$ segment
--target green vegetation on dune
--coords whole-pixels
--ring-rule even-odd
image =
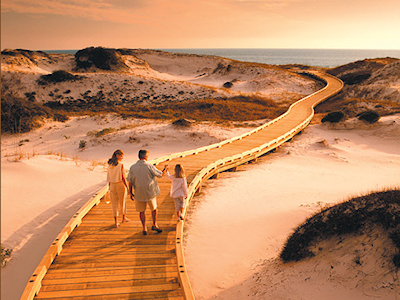
[[[331,237],[360,232],[365,228],[373,226],[380,226],[385,230],[397,249],[397,253],[392,259],[395,266],[400,268],[400,189],[394,189],[380,192],[376,192],[366,195],[354,198],[350,200],[333,206],[322,211],[307,219],[304,223],[297,227],[287,240],[280,254],[280,258],[285,262],[295,261],[299,261],[305,258],[314,256],[314,254],[310,249],[315,243]]]

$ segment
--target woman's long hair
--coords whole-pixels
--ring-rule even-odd
[[[175,178],[184,178],[185,176],[185,172],[183,166],[180,164],[176,164],[175,167]]]
[[[117,166],[118,164],[118,160],[117,155],[122,155],[125,153],[121,150],[119,149],[115,151],[112,156],[108,161],[108,164],[113,166]]]

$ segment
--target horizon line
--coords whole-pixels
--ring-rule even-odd
[[[17,48],[5,48],[0,51],[11,50],[19,50],[42,51],[44,52],[49,51],[77,51],[88,48],[92,47],[96,48],[98,47],[112,49],[132,49],[155,50],[194,50],[192,49],[201,50],[219,50],[234,49],[241,50],[239,49],[248,50],[307,50],[353,50],[384,51],[400,51],[400,49],[396,49],[388,48],[387,49],[381,48],[305,48],[301,47],[299,48],[285,47],[281,48],[269,47],[265,48],[259,47],[252,47],[248,48],[244,47],[229,47],[223,48],[225,47],[210,48],[206,47],[200,48],[190,48],[186,47],[168,48],[170,47],[162,48],[154,48],[132,47],[133,48],[127,47],[116,47],[94,46],[83,47],[85,48],[73,49],[39,49]]]

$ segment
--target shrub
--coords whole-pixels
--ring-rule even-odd
[[[135,143],[140,141],[139,138],[132,136],[131,135],[128,139],[128,143]]]
[[[1,242],[1,266],[5,266],[7,262],[7,260],[10,258],[12,251],[13,250],[5,248]]]
[[[74,75],[66,71],[62,70],[59,70],[52,73],[53,74],[42,75],[38,80],[38,84],[41,85],[45,85],[51,83],[56,83],[68,81],[74,81],[82,78],[82,76]]]
[[[65,122],[69,120],[69,116],[65,112],[61,111],[59,112],[55,112],[53,115],[53,119],[56,121],[61,122]]]
[[[75,55],[75,61],[78,68],[86,69],[94,66],[100,69],[105,70],[110,70],[118,68],[125,68],[126,66],[123,61],[119,57],[118,53],[119,53],[116,49],[112,49],[100,47],[89,47],[91,48],[86,48],[78,51]]]
[[[79,146],[79,149],[84,149],[86,146],[86,141],[84,140],[80,140],[79,144],[78,148]]]
[[[346,84],[349,85],[353,85],[358,84],[367,79],[370,78],[371,74],[369,73],[364,73],[356,72],[358,73],[353,73],[344,75],[339,78]]]
[[[399,253],[394,256],[393,261],[394,265],[398,268],[400,268],[400,253]]]
[[[28,132],[33,129],[38,127],[41,125],[44,118],[48,118],[52,116],[52,113],[50,109],[36,102],[33,102],[27,99],[23,99],[15,96],[11,94],[2,94],[1,105],[1,133],[7,132],[12,133]]]
[[[175,121],[172,124],[176,126],[183,127],[189,127],[191,126],[191,122],[186,119],[179,119]]]
[[[369,110],[371,111],[366,111],[358,115],[358,119],[369,123],[371,124],[375,123],[380,119],[380,115],[375,111]]]
[[[334,112],[329,113],[323,118],[322,118],[321,122],[325,122],[336,123],[343,120],[345,117],[344,113],[340,111],[336,111]]]
[[[106,128],[104,129],[99,131],[95,133],[96,138],[97,137],[100,137],[111,133],[116,131],[115,130],[114,128]]]
[[[231,82],[225,82],[223,85],[224,88],[231,88],[233,85],[233,83]]]
[[[25,95],[29,101],[30,101],[34,102],[35,100],[35,98],[36,92],[30,92],[32,93],[27,92],[26,94],[25,92]]]
[[[400,189],[374,193],[349,200],[326,209],[309,218],[290,235],[285,244],[280,254],[280,258],[285,262],[294,261],[298,261],[315,255],[310,250],[310,246],[323,239],[350,233],[355,233],[367,226],[374,225],[378,225],[385,229],[394,245],[398,250],[398,254],[395,255],[392,260],[396,267],[400,267]]]

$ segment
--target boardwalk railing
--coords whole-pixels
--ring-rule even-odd
[[[313,97],[318,98],[310,104],[310,112],[306,118],[299,124],[287,132],[280,136],[257,147],[245,151],[239,154],[223,158],[209,164],[200,170],[189,184],[189,194],[184,214],[186,214],[188,207],[196,192],[201,186],[202,182],[216,174],[255,159],[260,156],[278,147],[303,130],[309,123],[314,116],[314,112],[313,108],[319,103],[336,94],[342,89],[343,83],[338,79],[326,74],[322,74],[318,72],[312,72],[311,75],[319,78],[327,84],[324,88],[302,99],[291,105],[287,112],[277,118],[242,135],[207,146],[191,150],[164,156],[153,160],[149,163],[156,165],[170,161],[174,159],[181,158],[212,150],[245,138],[255,134],[267,128],[281,120],[291,113],[293,109]],[[70,235],[73,230],[81,224],[82,220],[86,215],[94,206],[98,205],[108,189],[108,185],[101,189],[94,195],[88,201],[72,218],[56,238],[51,245],[29,280],[23,293],[21,300],[32,299],[38,294],[41,288],[41,283],[47,271],[54,260],[62,251],[63,245]],[[194,296],[186,269],[183,248],[183,232],[185,221],[177,223],[176,231],[175,250],[177,261],[179,282],[183,290],[185,299],[194,299]],[[330,86],[328,79],[336,83],[337,87],[329,90]]]

